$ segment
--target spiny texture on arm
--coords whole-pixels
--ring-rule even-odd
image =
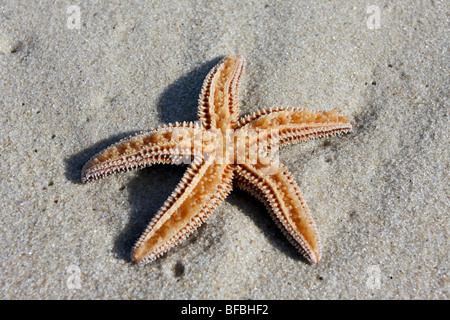
[[[190,157],[193,152],[193,139],[196,131],[201,130],[193,124],[184,122],[166,125],[158,129],[145,132],[124,139],[114,144],[97,154],[86,163],[82,170],[82,182],[87,182],[100,179],[117,172],[126,171],[159,163],[165,163],[169,164],[173,163],[180,157]]]
[[[280,147],[290,143],[296,143],[310,139],[345,133],[352,131],[352,126],[349,120],[345,117],[339,114],[334,110],[327,112],[315,111],[291,107],[274,107],[276,108],[264,109],[251,114],[241,119],[240,124],[240,128],[248,130],[264,130],[269,134],[273,134],[273,130],[277,131]]]
[[[207,76],[204,82],[199,99],[199,103],[198,116],[203,126],[207,130],[214,128],[224,129],[233,127],[237,123],[240,111],[238,98],[241,76],[244,70],[244,59],[238,55],[232,55],[225,58],[214,67]]]
[[[136,243],[132,254],[132,258],[135,263],[146,263],[155,259],[185,238],[189,235],[205,221],[216,207],[223,201],[232,189],[232,184],[233,172],[229,166],[222,164],[214,164],[211,159],[206,161],[202,160],[198,161],[194,161],[186,172],[178,186],[149,224],[146,230]]]
[[[235,182],[238,187],[249,192],[264,203],[275,221],[291,243],[312,263],[317,263],[321,257],[321,246],[317,229],[305,201],[296,182],[284,166],[280,164],[278,170],[270,175],[263,174],[260,169],[261,165],[244,164],[236,167],[236,175]]]

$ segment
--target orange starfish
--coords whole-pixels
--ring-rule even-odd
[[[176,188],[150,223],[134,247],[131,259],[138,264],[152,261],[183,240],[205,221],[216,207],[223,201],[232,189],[233,183],[254,195],[266,204],[274,219],[294,246],[312,263],[317,263],[321,257],[321,247],[316,227],[296,182],[284,166],[278,163],[276,153],[278,146],[351,131],[352,127],[348,119],[334,111],[322,112],[286,107],[279,107],[258,111],[239,120],[238,91],[245,60],[239,55],[232,55],[225,58],[212,69],[205,80],[200,94],[198,115],[201,123],[179,123],[171,124],[121,140],[93,157],[82,169],[82,181],[86,182],[99,179],[116,172],[139,168],[158,163],[179,164],[187,161],[191,164]]]

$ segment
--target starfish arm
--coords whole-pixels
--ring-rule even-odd
[[[201,128],[192,123],[185,123],[180,123],[170,124],[157,129],[137,134],[137,135],[125,138],[100,152],[90,159],[85,165],[82,170],[81,178],[82,182],[87,182],[100,179],[117,172],[130,170],[152,165],[158,163],[179,164],[182,157],[191,159],[194,149],[194,138],[201,130]]]
[[[246,164],[241,164],[236,166],[235,177],[235,182],[237,186],[251,193],[263,202],[271,213],[273,218],[292,244],[312,263],[317,263],[321,257],[321,246],[317,230],[314,222],[297,184],[285,167],[280,164],[278,170],[274,174],[268,175],[262,172],[258,165]]]
[[[242,74],[244,69],[244,59],[238,55],[232,55],[225,58],[214,67],[207,76],[204,82],[199,99],[199,103],[198,116],[202,124],[205,129],[218,128],[227,128],[232,127],[237,123],[240,111],[239,110],[238,92]]]
[[[281,146],[291,143],[297,143],[309,139],[350,132],[352,128],[350,121],[345,117],[339,114],[334,110],[327,112],[321,112],[304,109],[289,107],[277,107],[258,111],[241,119],[240,124],[240,129],[263,131],[277,139],[278,145]]]
[[[230,167],[225,164],[219,164],[213,163],[214,159],[210,158],[209,160],[194,160],[175,190],[152,220],[141,237],[135,244],[132,255],[132,260],[136,263],[142,264],[154,260],[187,237],[208,218],[212,211],[222,202],[232,189],[232,184],[233,172]]]

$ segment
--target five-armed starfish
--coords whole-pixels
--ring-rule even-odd
[[[349,120],[333,111],[321,112],[295,108],[279,107],[258,111],[239,120],[238,90],[245,63],[241,56],[232,55],[225,58],[212,69],[205,80],[200,94],[198,114],[201,123],[179,123],[171,124],[121,140],[93,157],[82,169],[82,181],[86,182],[99,179],[116,172],[148,166],[158,163],[179,164],[183,159],[191,162],[189,167],[175,190],[152,220],[134,247],[131,259],[137,263],[146,263],[155,259],[183,240],[205,221],[216,207],[223,201],[232,189],[233,183],[254,195],[266,204],[274,219],[292,243],[311,263],[317,263],[321,257],[321,247],[316,227],[297,184],[285,167],[276,161],[275,152],[278,146],[350,131],[352,127]]]

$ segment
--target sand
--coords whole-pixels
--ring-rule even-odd
[[[92,1],[73,7],[69,1],[13,1],[0,3],[0,196],[0,299],[449,299],[449,135],[448,1],[250,1],[237,4],[231,1]],[[85,185],[80,183],[81,166],[98,151],[125,136],[171,122],[196,120],[197,98],[205,75],[218,59],[233,52],[245,56],[247,65],[241,89],[241,111],[243,115],[262,108],[284,105],[321,110],[336,109],[353,120],[354,133],[282,148],[279,159],[291,170],[303,193],[320,232],[324,256],[318,265],[308,265],[284,237],[259,201],[236,189],[195,234],[155,262],[142,266],[132,265],[129,256],[132,245],[181,178],[186,167],[156,166],[115,176]]]

